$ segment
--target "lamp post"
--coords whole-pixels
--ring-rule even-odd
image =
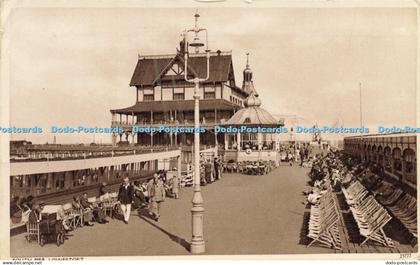
[[[208,49],[207,30],[208,29],[198,28],[197,23],[199,16],[198,12],[195,15],[195,26],[193,29],[185,30],[183,35],[184,39],[184,58],[185,64],[184,73],[184,77],[187,82],[194,83],[194,191],[192,201],[192,207],[191,211],[192,215],[192,237],[190,251],[193,254],[205,253],[205,244],[203,234],[203,212],[204,214],[203,199],[200,187],[200,140],[199,129],[200,125],[199,114],[199,100],[200,96],[199,89],[199,83],[208,80],[209,76],[209,68],[210,50]],[[189,57],[188,50],[188,46],[195,48],[195,52],[199,57],[199,48],[205,46],[204,44],[199,42],[199,38],[198,34],[203,30],[206,34],[206,54],[207,72],[205,78],[200,78],[197,73],[194,78],[190,79],[188,77],[188,63]],[[188,37],[189,33],[194,33],[194,38],[192,43],[188,44]]]

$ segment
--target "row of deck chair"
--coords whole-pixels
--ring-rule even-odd
[[[368,192],[364,186],[357,180],[356,180],[347,188],[342,187],[342,191],[347,203],[349,206],[353,205],[357,203],[368,195]]]
[[[401,222],[401,223],[414,238],[417,239],[417,203],[416,198],[404,193],[402,190],[389,183],[384,181],[381,181],[372,187],[371,191],[379,203],[387,208],[392,215]],[[348,204],[351,205],[359,200],[364,198],[368,193],[361,183],[355,180],[347,189],[342,189]]]
[[[72,203],[68,202],[63,205],[45,205],[43,208],[42,214],[56,214],[60,211],[64,212],[65,217],[64,218],[68,221],[69,227],[73,230],[79,227],[84,227],[84,221],[83,217],[84,213],[82,209],[77,210],[72,207]],[[116,203],[118,194],[115,192],[111,193],[108,193],[99,197],[92,197],[88,198],[88,202],[93,203],[98,203],[100,202],[106,214],[112,216],[114,207]],[[26,238],[27,238],[29,242],[31,238],[35,238],[39,244],[41,240],[41,237],[39,227],[39,222],[33,223],[29,222],[29,218],[26,224],[27,232]]]
[[[381,204],[385,206],[390,206],[396,203],[404,193],[402,190],[393,186],[383,185],[378,191],[378,192],[376,197]]]
[[[338,223],[340,219],[338,209],[335,201],[333,195],[330,184],[329,187],[320,199],[319,204],[312,206],[310,211],[309,230],[307,236],[312,240],[307,247],[309,247],[316,242],[317,242],[326,247],[330,248],[341,249],[342,247],[338,226]]]
[[[395,246],[394,245],[393,241],[387,237],[383,229],[383,228],[392,218],[385,209],[371,194],[352,206],[349,207],[357,224],[359,229],[359,234],[366,238],[360,245],[365,244],[369,240],[373,241],[385,246],[391,247]]]
[[[414,238],[417,238],[417,200],[413,197],[408,194],[404,194],[402,190],[395,187],[392,184],[382,181],[371,190],[381,204],[387,207],[389,211],[393,214],[395,218],[399,220],[402,224]]]
[[[393,206],[388,206],[388,208],[395,217],[401,221],[401,222],[414,237],[417,238],[417,200],[413,197],[408,194],[404,194]]]
[[[70,226],[79,224],[79,219],[82,220],[83,216],[80,212],[72,211],[70,210],[72,208],[70,202],[70,209],[69,208],[68,204],[62,205],[45,205],[42,212],[40,216],[37,216],[38,220],[30,220],[29,218],[26,224],[27,233],[25,237],[29,243],[34,238],[42,247],[45,243],[46,239],[46,234],[41,233],[40,225],[42,221],[46,219],[52,222],[51,218],[58,221],[62,219],[57,215],[61,210],[66,216],[70,222]],[[62,236],[59,230],[54,231],[54,237],[58,236],[56,242],[58,246],[64,242],[64,236]],[[80,221],[81,225],[84,222]],[[62,238],[58,238],[59,235]]]

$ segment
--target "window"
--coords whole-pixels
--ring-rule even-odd
[[[241,149],[244,150],[250,149],[253,150],[258,150],[258,143],[257,134],[253,133],[245,133],[241,134],[241,145],[242,145]]]
[[[215,92],[204,92],[204,99],[215,99]]]
[[[402,169],[401,153],[401,149],[397,148],[396,147],[393,151],[392,155],[394,160],[394,170],[397,171],[401,171]]]
[[[184,100],[184,93],[174,93],[173,99],[176,100]]]
[[[409,174],[413,174],[414,173],[416,169],[415,164],[415,158],[416,158],[414,150],[410,149],[406,149],[403,153],[403,157],[405,162],[405,173]]]
[[[275,150],[275,139],[273,134],[265,133],[263,134],[262,135],[262,150]]]
[[[204,99],[212,99],[216,98],[215,95],[215,87],[211,86],[205,86],[204,89]]]
[[[391,149],[389,147],[385,147],[384,152],[384,166],[385,170],[390,171],[392,170],[391,157]]]
[[[173,95],[173,99],[176,100],[184,100],[185,98],[184,88],[174,88],[173,93],[174,93]]]
[[[143,100],[146,101],[153,101],[154,99],[154,89],[144,89],[143,92],[144,93]]]
[[[55,186],[56,190],[59,190],[64,189],[65,185],[65,173],[60,172],[58,173],[54,173],[54,174],[56,178]]]
[[[143,101],[153,101],[154,99],[154,95],[144,95],[143,99],[145,100]]]
[[[81,186],[85,185],[86,183],[86,178],[85,171],[77,171],[79,172],[75,172],[72,178],[73,184],[74,187]]]

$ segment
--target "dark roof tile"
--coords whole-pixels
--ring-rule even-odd
[[[154,80],[159,80],[159,75],[163,74],[168,65],[173,62],[176,55],[172,57],[168,56],[162,57],[147,57],[139,58],[129,86],[147,86],[154,85]],[[232,60],[232,56],[230,54],[226,55],[210,55],[210,74],[208,82],[223,82],[228,80]],[[205,77],[207,69],[206,63],[206,57],[202,56],[191,56],[188,61],[188,68],[195,72],[201,78]],[[181,61],[183,63],[182,58]]]

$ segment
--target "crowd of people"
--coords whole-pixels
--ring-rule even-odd
[[[316,203],[322,193],[323,185],[327,179],[331,181],[333,188],[337,191],[339,191],[341,187],[347,188],[353,181],[358,180],[367,188],[372,191],[372,194],[377,198],[384,195],[382,192],[375,192],[374,190],[379,186],[391,186],[385,179],[387,178],[383,166],[374,162],[363,162],[356,158],[348,156],[337,150],[331,149],[326,155],[319,154],[313,159],[311,169],[309,173],[310,179],[310,183],[312,187],[310,191],[305,192],[308,197],[308,202],[312,204]]]
[[[158,221],[160,217],[160,209],[167,196],[175,199],[179,199],[180,177],[176,174],[177,168],[173,168],[171,172],[163,171],[153,174],[153,178],[144,183],[141,183],[137,180],[131,183],[128,177],[124,178],[123,182],[119,188],[115,211],[121,213],[124,223],[128,224],[131,213],[132,210],[141,209],[148,209],[149,216],[156,221]]]
[[[299,164],[300,168],[306,165],[305,163],[309,161],[311,159],[312,149],[312,148],[309,143],[302,143],[298,144],[296,143],[292,143],[294,144],[285,145],[280,147],[280,151],[282,156],[281,160],[285,162],[292,166],[294,162]]]
[[[111,197],[110,192],[106,183],[102,183],[99,188],[99,197],[94,201],[90,201],[87,193],[73,196],[71,205],[73,213],[81,213],[84,226],[93,226],[95,223],[100,224],[105,224],[109,222],[107,219],[106,208],[113,199],[112,210],[117,218],[119,217],[126,224],[128,224],[132,210],[141,209],[147,209],[150,217],[156,221],[160,219],[160,209],[167,196],[179,199],[180,177],[173,173],[178,170],[174,167],[172,172],[161,171],[154,174],[152,178],[146,183],[140,183],[138,180],[131,182],[129,178],[125,177],[118,190],[116,199]],[[17,209],[12,215],[16,216],[17,211],[20,210],[20,217],[23,222],[37,223],[41,221],[44,208],[46,204],[42,201],[34,202],[33,197],[19,200],[14,204]],[[57,205],[56,220],[61,221],[64,228],[67,232],[72,229],[70,222],[69,216],[62,205]]]

